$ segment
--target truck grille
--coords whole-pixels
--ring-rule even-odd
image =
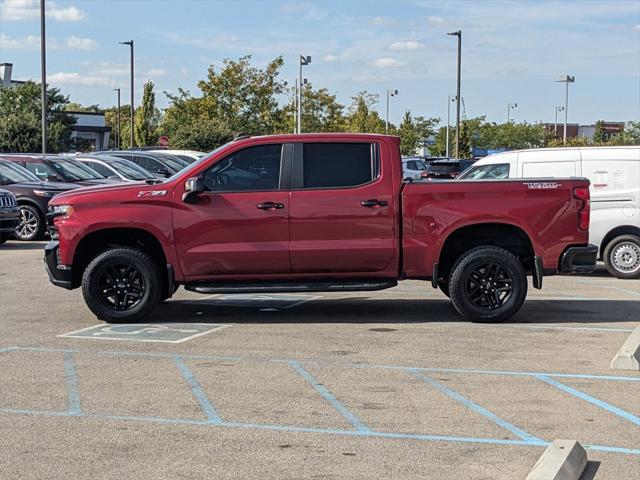
[[[4,195],[0,196],[0,208],[14,207],[17,206],[16,200],[14,196],[12,195]]]

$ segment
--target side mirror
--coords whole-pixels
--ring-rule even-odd
[[[190,203],[192,204],[197,203],[197,195],[205,191],[205,187],[203,179],[200,177],[190,177],[185,183],[185,191],[182,196],[182,201],[186,203]]]
[[[161,169],[156,172],[159,176],[169,177],[172,175],[170,171],[166,169]]]

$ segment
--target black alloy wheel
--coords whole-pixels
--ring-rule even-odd
[[[515,314],[521,307],[526,297],[528,287],[526,273],[522,264],[516,256],[502,248],[491,246],[482,246],[471,249],[460,256],[454,265],[449,280],[449,291],[452,302],[457,311],[466,319],[476,322],[501,322]]]
[[[135,307],[144,296],[146,289],[144,278],[140,270],[133,265],[113,263],[104,265],[96,274],[98,277],[98,295],[103,304],[109,308],[119,311],[124,311]]]

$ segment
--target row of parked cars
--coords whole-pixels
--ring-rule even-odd
[[[110,184],[122,182],[151,181],[171,176],[202,156],[203,152],[184,150],[125,150],[69,155],[5,154],[0,154],[0,244],[12,237],[22,240],[36,240],[44,235],[46,227],[46,216],[49,200],[58,193],[82,187]]]
[[[427,180],[450,180],[455,178],[469,167],[474,164],[475,160],[471,159],[457,159],[434,157],[429,158],[415,157],[403,157],[402,162],[403,170],[403,174],[405,181]]]

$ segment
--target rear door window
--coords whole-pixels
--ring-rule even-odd
[[[377,160],[373,154],[374,150],[372,143],[304,143],[303,148],[301,175],[303,188],[336,188],[355,187],[369,183],[377,177]]]
[[[25,162],[25,168],[26,168],[37,176],[40,180],[45,180],[49,177],[56,177],[57,175],[55,171],[50,167],[44,163],[40,162]]]

